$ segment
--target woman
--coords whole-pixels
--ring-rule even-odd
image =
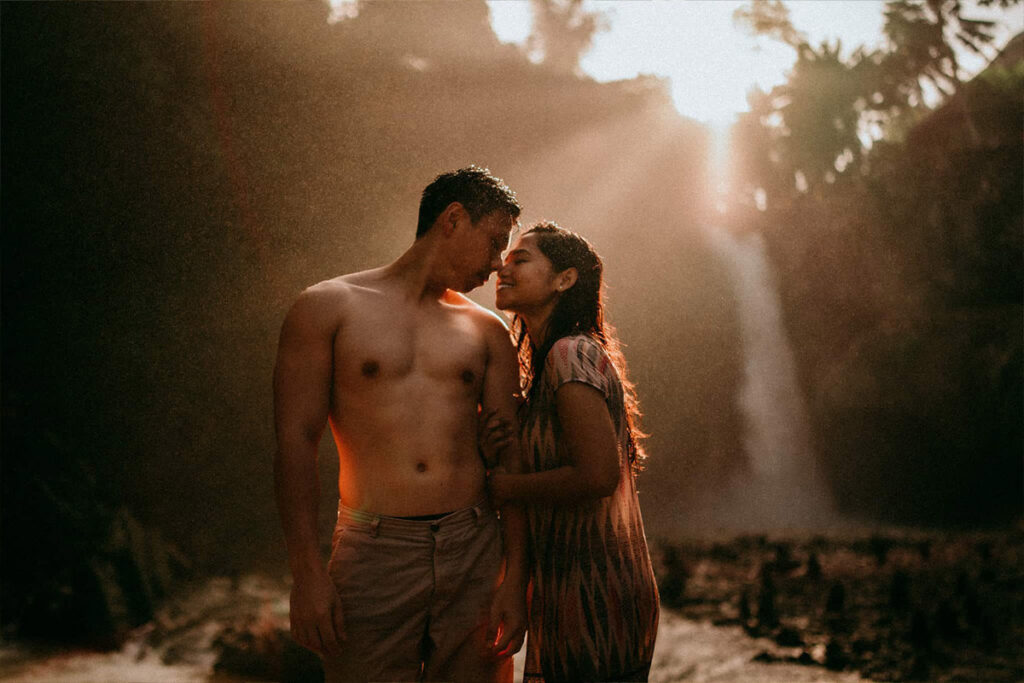
[[[637,422],[639,411],[613,331],[603,318],[602,261],[584,238],[553,223],[541,223],[524,234],[509,252],[498,276],[497,307],[513,313],[512,332],[518,348],[526,401],[521,412],[522,475],[492,471],[488,485],[496,501],[517,500],[525,502],[529,524],[532,583],[524,683],[583,681],[647,681],[658,623],[658,596],[642,524],[634,478],[644,458]],[[493,452],[509,442],[508,426],[491,417],[484,425],[481,439],[485,452]]]

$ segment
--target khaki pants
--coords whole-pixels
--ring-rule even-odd
[[[446,662],[480,631],[487,620],[489,607],[499,575],[503,555],[499,524],[495,512],[484,503],[432,521],[418,521],[365,513],[340,505],[328,569],[341,598],[346,635],[341,656],[324,658],[327,683],[382,681],[388,682],[430,680],[444,674]]]

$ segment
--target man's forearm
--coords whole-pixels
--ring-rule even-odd
[[[506,501],[501,508],[506,558],[506,579],[521,585],[524,591],[528,580],[527,557],[527,526],[525,509],[520,501]],[[514,437],[501,455],[501,462],[507,472],[518,473],[522,471],[522,464],[520,454],[520,441]]]
[[[508,501],[501,509],[505,550],[506,568],[505,581],[518,585],[524,590],[528,579],[526,547],[526,523],[525,512],[521,504]]]
[[[325,567],[320,553],[317,526],[319,491],[316,446],[305,445],[299,448],[278,451],[275,455],[274,467],[276,500],[282,523],[292,575],[297,578],[316,572],[323,572]]]

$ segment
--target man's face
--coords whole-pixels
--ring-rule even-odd
[[[496,210],[482,217],[468,227],[457,244],[452,246],[459,251],[454,260],[457,265],[458,275],[462,281],[451,288],[463,292],[467,292],[482,285],[489,279],[490,275],[502,266],[501,254],[507,249],[511,233],[515,222],[507,212]]]

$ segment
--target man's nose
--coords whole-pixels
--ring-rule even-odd
[[[509,269],[508,264],[504,264],[499,261],[497,272],[499,278],[504,277],[507,273]]]

